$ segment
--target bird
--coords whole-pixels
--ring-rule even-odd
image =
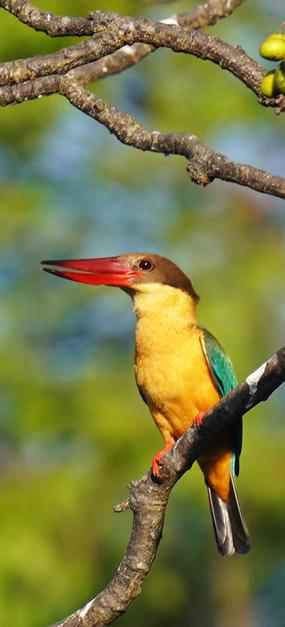
[[[215,337],[205,328],[199,324],[196,311],[199,299],[190,279],[174,262],[157,254],[139,253],[125,253],[117,256],[87,259],[49,260],[40,262],[44,271],[69,280],[94,285],[103,285],[119,287],[131,297],[136,318],[134,371],[138,389],[164,439],[165,447],[155,455],[152,461],[152,475],[159,478],[164,455],[188,428],[203,423],[203,414],[238,384],[231,360]],[[235,486],[234,475],[239,475],[239,461],[242,445],[242,416],[234,423],[215,435],[197,460],[205,479],[215,538],[219,553],[225,557],[237,553],[246,554],[251,548],[249,534],[241,510]]]

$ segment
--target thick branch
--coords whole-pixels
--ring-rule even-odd
[[[0,87],[0,106],[6,106],[10,104],[19,104],[25,101],[40,98],[46,95],[50,95],[59,92],[60,80],[60,75],[54,74],[42,77],[11,85],[7,85]]]
[[[88,83],[120,72],[136,64],[151,53],[157,50],[152,45],[141,43],[135,43],[132,45],[126,45],[109,56],[80,68],[74,71],[74,77],[83,85]],[[210,0],[204,4],[195,6],[188,12],[162,20],[162,23],[166,23],[176,25],[185,28],[199,29],[207,25],[213,25],[220,19],[228,16],[245,0]]]
[[[51,37],[56,37],[72,35],[92,35],[92,25],[89,18],[79,17],[57,16],[51,12],[41,11],[25,0],[0,0],[0,6],[17,17],[19,21],[39,31],[45,32],[47,34]]]
[[[114,107],[106,103],[77,84],[66,78],[62,78],[60,85],[60,91],[73,105],[107,127],[122,143],[144,150],[166,154],[174,154],[184,156],[189,162],[187,169],[192,180],[201,185],[206,185],[216,178],[246,186],[261,192],[285,198],[285,179],[271,175],[264,171],[245,164],[238,164],[225,156],[212,150],[195,136],[181,133],[165,133],[147,130],[140,125],[134,117],[119,111]]]
[[[220,153],[214,151],[194,135],[179,133],[162,133],[145,129],[131,116],[121,112],[86,90],[72,79],[72,71],[64,77],[53,75],[44,77],[18,84],[0,88],[0,105],[21,102],[29,98],[36,98],[46,95],[59,92],[66,96],[70,103],[105,126],[123,143],[139,149],[166,154],[173,154],[183,156],[188,160],[187,170],[192,182],[205,186],[214,180],[218,179],[248,187],[260,192],[280,197],[285,199],[285,180],[260,169],[244,164],[239,164]]]
[[[57,37],[73,35],[79,36],[92,35],[92,22],[89,17],[80,17],[56,16],[51,12],[41,11],[26,0],[0,0],[0,6],[17,17],[19,21],[37,30],[45,33],[52,37]],[[185,27],[200,28],[206,25],[213,25],[221,18],[229,16],[244,0],[209,0],[205,4],[199,5],[186,12],[179,16],[172,16],[172,23]]]
[[[262,96],[260,90],[261,81],[266,71],[263,67],[252,59],[240,48],[235,48],[219,39],[193,29],[187,30],[183,28],[143,18],[134,18],[121,16],[117,14],[96,11],[92,13],[93,21],[93,30],[97,33],[97,37],[93,37],[75,46],[70,46],[55,53],[32,58],[3,63],[0,67],[0,85],[23,82],[38,77],[58,73],[65,73],[71,69],[84,65],[95,59],[102,58],[126,44],[132,44],[137,41],[156,47],[165,47],[177,52],[192,54],[204,60],[210,60],[233,74],[259,96],[259,100],[264,105],[277,107],[279,112],[285,109],[285,96],[280,96],[276,99],[270,99]],[[130,54],[130,47],[125,53]]]
[[[248,377],[243,383],[233,390],[214,407],[205,414],[202,426],[190,428],[178,441],[171,451],[163,459],[163,467],[161,473],[162,483],[155,483],[149,473],[139,480],[131,483],[128,504],[134,515],[132,532],[126,553],[115,575],[106,588],[83,608],[57,624],[58,627],[102,627],[109,624],[125,611],[136,596],[140,593],[142,584],[151,567],[156,554],[161,537],[166,507],[171,490],[180,477],[186,472],[217,433],[235,422],[237,418],[262,401],[266,400],[274,390],[285,381],[285,346],[264,364]]]
[[[275,106],[276,100],[263,97],[260,90],[261,81],[266,72],[264,68],[247,54],[240,46],[235,47],[215,37],[208,35],[200,30],[179,28],[175,25],[165,24],[141,17],[122,16],[115,13],[108,13],[101,11],[92,12],[94,33],[99,32],[105,27],[115,31],[119,29],[122,33],[125,43],[132,43],[137,41],[157,47],[165,47],[174,51],[193,55],[204,60],[209,60],[219,65],[222,69],[226,69],[244,83],[248,87],[259,96],[260,102],[267,106]],[[283,95],[278,102],[278,108],[279,112],[285,108],[285,99]]]
[[[223,155],[212,150],[207,145],[194,135],[183,133],[163,133],[144,129],[135,118],[116,109],[85,89],[72,79],[73,73],[69,72],[66,76],[51,75],[15,85],[0,88],[0,105],[4,106],[13,102],[22,102],[30,98],[36,98],[53,93],[60,92],[76,107],[102,124],[123,143],[139,149],[165,154],[171,154],[183,156],[188,160],[187,171],[192,181],[200,185],[206,186],[215,179],[219,179],[252,188],[257,191],[285,198],[285,180],[260,169],[244,164],[239,164]]]
[[[99,36],[95,36],[73,46],[65,47],[54,53],[6,62],[0,65],[0,85],[6,85],[23,82],[35,78],[52,74],[66,72],[75,67],[83,65],[91,61],[101,58],[119,48],[124,44],[121,34],[107,30]]]
[[[255,92],[259,93],[260,82],[265,72],[264,68],[253,60],[240,48],[235,48],[219,39],[193,29],[187,30],[174,25],[164,24],[144,18],[132,18],[100,11],[96,11],[92,14],[94,19],[93,28],[97,36],[86,40],[82,43],[64,48],[55,53],[11,61],[1,64],[0,69],[0,84],[10,84],[14,82],[19,82],[53,73],[62,73],[76,67],[81,66],[89,62],[102,57],[125,44],[131,44],[138,41],[157,47],[166,47],[176,52],[191,54],[205,60],[210,60],[234,74]]]
[[[0,0],[0,6],[11,12],[22,22],[51,36],[74,35],[91,35],[93,31],[93,20],[88,18],[60,17],[37,9],[25,0]],[[88,63],[78,69],[73,73],[77,81],[83,84],[118,73],[136,64],[149,54],[156,50],[151,44],[135,43],[131,45],[126,44],[122,48],[107,56],[94,62]],[[219,19],[229,16],[244,0],[210,0],[204,4],[195,6],[187,12],[161,21],[186,28],[197,29],[207,25],[214,25]],[[38,87],[36,87],[32,93],[38,93]],[[46,91],[41,95],[46,95]]]

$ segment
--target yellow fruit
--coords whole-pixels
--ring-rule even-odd
[[[285,94],[285,63],[281,63],[277,69],[276,68],[275,75],[274,84],[278,93],[280,93]]]
[[[281,33],[273,33],[262,43],[259,49],[260,55],[267,59],[274,60],[281,60],[285,59],[285,34]]]
[[[277,93],[275,83],[275,71],[273,70],[267,73],[263,78],[261,84],[261,90],[264,95],[268,97],[274,97]]]

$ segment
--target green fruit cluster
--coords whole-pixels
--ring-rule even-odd
[[[259,51],[264,58],[276,61],[281,61],[277,68],[268,72],[263,78],[261,84],[261,90],[264,95],[269,97],[273,97],[279,94],[285,94],[285,33],[272,33],[261,45]]]

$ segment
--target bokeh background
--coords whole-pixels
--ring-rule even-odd
[[[188,181],[183,159],[139,152],[118,143],[108,132],[57,96],[2,109],[0,119],[0,231],[1,251],[0,274],[0,384],[1,388],[0,427],[0,624],[4,626],[41,627],[60,619],[92,598],[111,578],[125,549],[131,526],[131,513],[114,515],[111,507],[125,498],[129,481],[142,475],[163,442],[136,390],[132,368],[134,319],[128,297],[119,290],[68,283],[40,272],[40,259],[110,255],[133,250],[157,252],[175,260],[190,276],[201,298],[200,321],[218,337],[231,355],[240,380],[280,347],[284,340],[285,202],[218,181],[203,190]],[[117,624],[123,627],[139,626],[246,627],[283,627],[285,623],[285,458],[284,389],[245,416],[244,445],[238,489],[254,545],[249,556],[223,560],[216,552],[201,474],[196,467],[180,481],[171,496],[160,551],[141,595]],[[210,63],[160,50],[126,73],[97,83],[95,92],[135,116],[149,128],[194,133],[228,156],[285,176],[284,118],[258,105],[254,95],[229,74]],[[256,1],[245,3],[233,16],[208,31],[244,48],[257,60],[259,43],[284,20],[284,1]],[[28,29],[0,10],[0,49],[2,61],[56,49],[64,43]],[[189,1],[153,6],[129,0],[86,1],[38,0],[37,7],[67,14],[85,14],[90,9],[99,8],[156,16],[188,10]]]

